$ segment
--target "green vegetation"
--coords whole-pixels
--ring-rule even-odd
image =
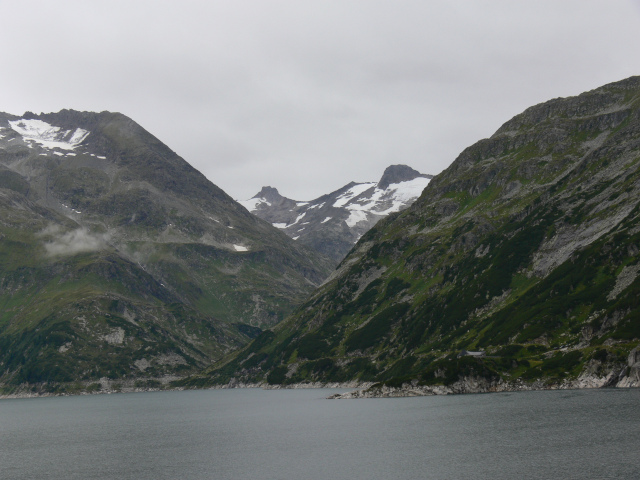
[[[392,325],[400,319],[409,309],[409,304],[404,303],[390,306],[377,314],[362,327],[352,333],[346,340],[345,345],[347,351],[354,350],[364,350],[378,344],[382,343],[384,337],[391,329]]]

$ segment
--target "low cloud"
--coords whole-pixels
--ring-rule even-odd
[[[52,240],[45,242],[44,246],[49,256],[66,256],[86,252],[97,251],[103,249],[107,244],[109,238],[109,234],[94,234],[83,228],[64,233],[59,233],[60,229],[56,227],[49,227],[40,234],[54,237]]]

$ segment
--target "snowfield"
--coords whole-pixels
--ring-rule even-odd
[[[322,197],[323,201],[319,199],[308,201],[295,201],[295,206],[276,207],[264,198],[260,196],[239,202],[251,212],[260,216],[266,212],[270,212],[270,221],[273,226],[286,232],[292,239],[306,238],[311,235],[321,234],[323,228],[343,228],[347,227],[351,230],[358,230],[358,237],[363,234],[359,230],[368,229],[380,219],[389,214],[397,212],[407,207],[417,199],[431,179],[419,176],[410,180],[389,184],[385,189],[378,187],[378,182],[368,182],[353,184],[347,188]],[[321,225],[320,229],[314,228]],[[309,229],[304,227],[310,225]]]
[[[73,130],[67,130],[63,131],[60,127],[53,126],[41,120],[29,119],[22,119],[14,121],[9,121],[11,128],[22,136],[26,142],[35,142],[48,149],[58,148],[64,150],[72,150],[86,139],[90,132],[80,128]]]

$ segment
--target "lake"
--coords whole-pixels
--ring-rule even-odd
[[[290,390],[237,389],[163,392],[0,400],[0,476],[5,479],[413,479],[640,479],[640,389],[621,389],[526,392],[388,399],[328,400],[324,398],[338,390],[320,389]]]

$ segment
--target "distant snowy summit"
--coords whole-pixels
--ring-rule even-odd
[[[267,186],[252,198],[239,202],[254,214],[282,230],[290,237],[311,247],[330,258],[337,264],[343,258],[362,235],[375,225],[378,221],[391,213],[400,211],[408,207],[418,198],[433,176],[420,173],[407,165],[393,165],[388,167],[379,182],[356,183],[352,182],[338,190],[311,201],[297,201],[281,196],[277,189]]]

